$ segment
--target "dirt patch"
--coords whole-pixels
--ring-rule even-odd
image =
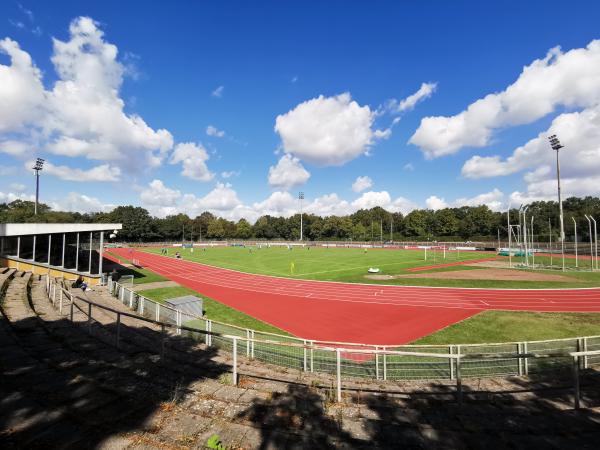
[[[490,280],[513,281],[542,281],[571,282],[578,281],[578,279],[567,276],[555,274],[534,273],[523,270],[515,269],[484,268],[477,270],[463,270],[440,272],[387,276],[391,278],[376,278],[379,279],[404,278],[450,279],[463,280]],[[482,264],[488,264],[493,262],[479,263]],[[386,275],[379,275],[380,277]]]
[[[533,273],[525,270],[515,269],[508,269],[508,262],[500,261],[488,261],[472,264],[475,267],[483,267],[482,269],[476,270],[462,270],[414,274],[390,275],[378,274],[380,275],[366,275],[365,278],[373,280],[388,280],[402,278],[448,279],[465,280],[489,280],[512,281],[544,281],[567,282],[576,282],[581,280],[567,276],[556,274]]]

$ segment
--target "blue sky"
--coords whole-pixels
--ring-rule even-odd
[[[309,211],[325,215],[379,205],[406,213],[410,208],[485,203],[498,210],[508,203],[553,198],[551,153],[544,138],[557,131],[567,147],[581,157],[565,159],[566,195],[598,194],[599,167],[585,162],[600,160],[597,131],[600,97],[599,33],[600,5],[596,2],[206,2],[5,2],[0,7],[0,84],[0,150],[0,201],[32,196],[34,183],[27,162],[40,155],[51,164],[43,174],[42,199],[56,207],[78,210],[106,209],[119,204],[140,204],[159,216],[183,211],[192,215],[206,209],[233,219],[244,216],[254,220],[261,213],[289,215],[298,207],[294,198],[302,189]],[[26,68],[16,67],[15,58],[25,52],[32,60]],[[461,112],[493,93],[465,116]],[[358,177],[368,177],[370,181],[354,185]],[[561,47],[545,60],[550,49]],[[508,158],[521,146],[518,157]],[[216,128],[210,137],[206,127]],[[119,50],[114,57],[105,52]]]

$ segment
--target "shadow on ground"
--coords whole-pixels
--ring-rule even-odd
[[[127,441],[119,436],[131,431],[156,432],[152,419],[156,413],[175,404],[185,396],[191,383],[208,378],[216,378],[228,371],[230,367],[212,361],[217,349],[199,350],[193,340],[180,338],[168,353],[183,353],[188,360],[194,360],[193,364],[182,363],[181,358],[175,365],[172,358],[161,359],[157,354],[163,337],[161,333],[147,328],[142,330],[120,325],[123,350],[119,351],[98,339],[115,334],[114,325],[103,326],[95,325],[90,338],[85,325],[74,326],[70,321],[63,319],[47,323],[34,316],[10,324],[4,316],[0,318],[0,369],[2,376],[0,387],[0,440],[3,448],[95,448],[112,441],[116,448],[127,445]],[[141,338],[148,344],[154,342],[154,349],[139,345]]]

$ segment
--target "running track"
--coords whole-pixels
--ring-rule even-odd
[[[385,345],[407,343],[485,310],[523,310],[557,312],[600,312],[600,288],[586,289],[558,289],[532,290],[417,287],[311,281],[250,274],[138,251],[131,254],[129,248],[110,251],[128,259],[137,258],[141,265],[172,280],[218,301],[305,339]]]

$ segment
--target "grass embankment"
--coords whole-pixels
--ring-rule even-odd
[[[144,268],[125,267],[119,270],[120,275],[133,275],[133,280],[134,284],[139,284],[155,282],[163,281],[167,281],[168,279],[156,273]],[[112,253],[109,251],[104,251],[107,253],[121,261],[126,264],[133,264],[130,260],[119,255]]]
[[[178,287],[162,288],[141,290],[137,292],[143,296],[161,303],[168,299],[188,295],[193,295],[203,299],[203,306],[205,314],[208,319],[259,331],[288,335],[288,333],[276,327],[252,317],[210,298],[201,295],[197,292],[191,289],[180,286]]]
[[[468,319],[464,320],[414,342],[416,344],[463,344],[508,342],[555,339],[600,335],[600,313],[540,313],[534,312],[486,311]]]

